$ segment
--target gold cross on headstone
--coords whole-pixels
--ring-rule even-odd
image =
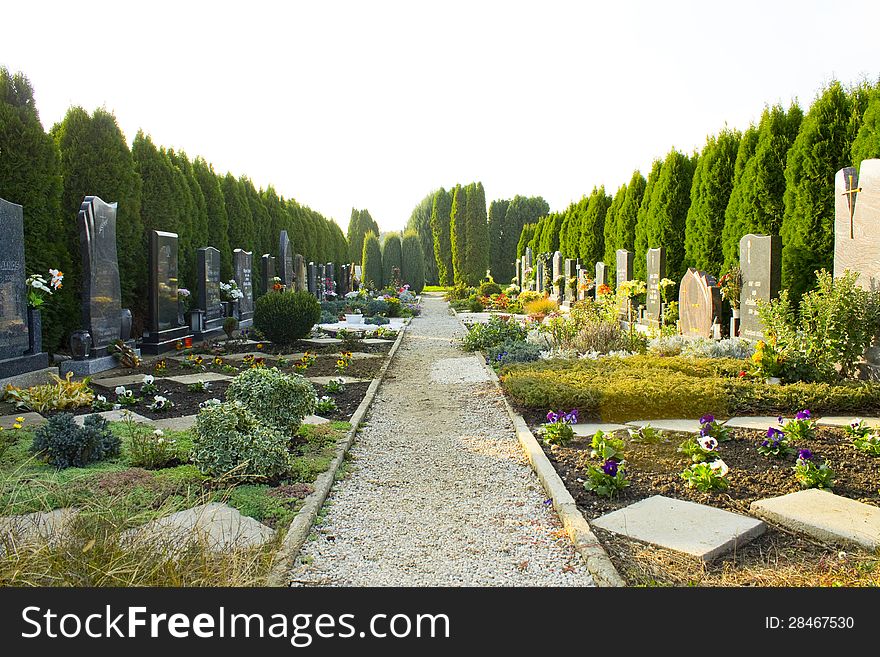
[[[847,198],[849,208],[851,217],[850,228],[850,238],[854,239],[854,227],[853,223],[855,204],[855,196],[858,192],[862,191],[860,187],[854,187],[853,177],[854,177],[851,173],[848,177],[848,189],[843,193]]]

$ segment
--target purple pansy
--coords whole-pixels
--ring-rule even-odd
[[[809,420],[811,416],[809,409],[804,409],[796,414],[795,419],[798,420]]]
[[[546,415],[547,422],[552,423],[553,423],[557,422],[559,417],[555,412],[551,411]]]
[[[700,423],[704,425],[707,424],[711,424],[715,422],[715,417],[711,414],[706,414],[700,418]]]
[[[618,463],[611,459],[605,461],[602,467],[603,472],[607,475],[611,477],[616,477],[618,470]]]
[[[781,430],[773,427],[769,427],[766,434],[768,439],[774,442],[778,442],[782,440],[784,436],[784,432]]]
[[[804,448],[799,450],[798,455],[798,460],[811,460],[813,457],[813,453],[808,448]]]

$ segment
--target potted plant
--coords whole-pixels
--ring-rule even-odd
[[[731,307],[730,336],[732,338],[737,336],[739,331],[741,292],[742,286],[742,273],[740,267],[732,267],[727,273],[722,276],[719,283],[722,299],[727,300]]]
[[[177,294],[178,304],[178,325],[185,325],[185,315],[188,310],[191,297],[191,292],[185,288],[178,288]]]
[[[235,280],[231,279],[228,283],[220,282],[220,290],[221,300],[225,307],[225,316],[230,317],[234,316],[235,305],[243,296],[243,292],[239,289]]]
[[[349,306],[344,309],[345,322],[349,324],[364,324],[364,318],[361,309],[356,307],[351,307]]]
[[[37,353],[42,351],[42,333],[40,308],[45,302],[46,298],[61,288],[64,274],[56,269],[49,269],[50,281],[47,281],[41,274],[33,274],[26,279],[27,291],[27,311],[29,346],[29,353]]]

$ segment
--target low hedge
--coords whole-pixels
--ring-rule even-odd
[[[576,408],[584,415],[610,422],[621,422],[639,419],[696,418],[708,412],[718,416],[792,414],[805,407],[818,414],[864,414],[880,410],[880,384],[857,381],[850,381],[833,384],[805,383],[774,385],[738,377],[743,361],[731,359],[696,359],[676,357],[635,356],[626,358],[555,360],[505,366],[499,374],[505,391],[518,407],[536,410]]]

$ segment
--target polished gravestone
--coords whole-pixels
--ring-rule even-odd
[[[235,281],[242,293],[242,296],[238,304],[238,308],[240,327],[244,328],[252,325],[252,320],[254,312],[254,303],[252,273],[252,252],[245,251],[241,249],[235,249],[233,252],[233,268]]]
[[[539,293],[544,294],[545,288],[545,269],[543,261],[539,258],[535,264],[536,270],[535,283],[535,290]]]
[[[781,238],[777,236],[747,234],[741,238],[739,245],[740,267],[742,274],[742,283],[740,299],[740,315],[739,336],[751,340],[764,340],[764,328],[758,312],[758,302],[768,302],[779,295],[781,284]]]
[[[308,263],[308,268],[307,289],[310,294],[317,297],[317,265],[313,262]]]
[[[178,236],[174,233],[152,230],[149,236],[150,241],[149,258],[149,324],[141,345],[142,350],[149,354],[159,354],[176,349],[178,342],[193,337],[187,326],[179,326],[178,321]]]
[[[87,359],[66,361],[59,365],[61,375],[72,372],[79,377],[111,369],[117,365],[117,360],[108,354],[108,346],[117,340],[127,337],[122,329],[124,311],[121,307],[121,290],[117,254],[116,231],[117,203],[108,204],[97,196],[86,196],[77,217],[80,249],[82,260],[82,309],[83,323],[90,336],[91,348]],[[177,313],[177,303],[175,298],[175,318]],[[130,347],[135,343],[128,341]]]
[[[220,251],[213,247],[205,247],[197,250],[197,308],[201,315],[201,327],[195,334],[195,339],[200,340],[206,339],[211,332],[219,335],[225,319],[225,314],[220,292],[221,272],[221,260]]]
[[[599,260],[595,266],[594,295],[597,300],[600,295],[600,287],[608,285],[607,272],[607,264]]]
[[[275,284],[274,278],[276,277],[275,268],[275,257],[268,254],[261,255],[261,270],[263,293],[273,292],[274,282]]]
[[[713,276],[690,267],[681,282],[679,296],[680,329],[683,336],[709,338],[713,338],[713,324],[720,322],[721,299],[720,290]]]
[[[307,291],[307,274],[305,258],[300,254],[296,254],[294,259],[295,277],[294,287],[295,291]]]
[[[351,265],[345,264],[340,266],[340,283],[338,291],[338,296],[345,296],[351,289],[351,283],[350,279],[351,273]]]
[[[617,249],[616,254],[615,284],[618,290],[622,283],[632,280],[633,276],[633,252],[623,249]],[[625,320],[629,315],[629,299],[623,297],[620,301],[620,305],[619,310],[621,315]]]
[[[0,233],[3,237],[3,246],[0,252],[0,380],[49,367],[48,355],[42,351],[40,313],[27,308],[26,274],[24,249],[23,214],[22,206],[0,199]]]
[[[280,231],[279,246],[279,264],[280,268],[279,275],[282,283],[287,290],[293,290],[294,281],[296,274],[292,250],[288,234],[286,230]]]
[[[579,262],[574,259],[565,259],[563,263],[563,274],[564,278],[563,287],[563,305],[567,307],[577,298],[577,267],[579,267]]]
[[[647,261],[647,285],[645,319],[648,326],[655,327],[659,325],[662,308],[662,296],[659,284],[666,274],[666,256],[664,247],[648,249],[646,257]]]

